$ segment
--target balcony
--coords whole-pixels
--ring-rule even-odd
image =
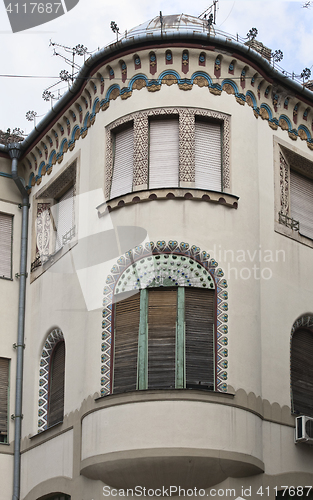
[[[262,422],[260,417],[249,411],[231,406],[232,399],[230,395],[207,394],[189,390],[179,391],[147,391],[110,396],[104,402],[105,406],[84,416],[82,422],[82,439],[81,474],[91,479],[97,479],[112,487],[120,489],[134,488],[139,486],[153,489],[172,486],[187,488],[207,488],[222,481],[228,477],[243,477],[258,474],[264,471],[262,459]]]

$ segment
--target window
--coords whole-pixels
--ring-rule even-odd
[[[229,152],[230,130],[230,118],[222,113],[192,108],[165,108],[147,110],[123,117],[110,124],[106,129],[106,171],[105,196],[107,200],[119,197],[133,192],[166,188],[191,189],[216,191],[218,193],[209,198],[213,200],[221,192],[230,193],[230,156]],[[196,190],[192,193],[195,198],[204,195]],[[129,196],[124,202],[132,203]],[[116,200],[112,203],[118,205],[120,201]],[[187,194],[180,192],[174,196]]]
[[[65,192],[58,200],[57,206],[56,227],[56,239],[55,250],[57,251],[70,239],[71,231],[73,231],[74,225],[74,188],[73,186]]]
[[[111,193],[110,197],[113,198],[132,191],[133,173],[134,140],[133,137],[133,127],[132,125],[121,131],[116,132],[114,138],[114,155],[113,176],[112,180]]]
[[[149,188],[170,187],[177,187],[179,184],[179,123],[178,118],[170,118],[168,119],[162,119],[150,120],[150,136],[149,159]]]
[[[208,390],[214,390],[214,290],[194,287],[166,287],[144,289],[139,292],[116,303],[115,308],[113,393],[118,393],[143,389],[159,389],[192,388]]]
[[[5,358],[0,358],[0,443],[7,443],[8,433],[8,410],[9,380],[9,359]]]
[[[49,427],[63,421],[64,407],[64,387],[65,365],[65,345],[64,341],[59,341],[55,346],[50,359],[49,376],[49,399],[48,422],[48,427]]]
[[[290,172],[290,212],[291,218],[299,222],[299,232],[303,235],[313,239],[313,180],[291,169]]]
[[[12,279],[12,247],[13,225],[13,216],[5,213],[0,213],[0,277],[3,278]]]
[[[303,152],[301,155],[280,144],[275,145],[276,155],[276,161],[279,165],[275,172],[275,201],[278,221],[275,222],[275,230],[278,232],[309,246],[313,247],[313,162]]]
[[[35,271],[39,266],[48,262],[51,256],[58,252],[66,245],[74,240],[76,234],[75,219],[76,170],[76,162],[64,170],[37,194],[36,198],[37,204],[37,209],[34,214],[36,218],[34,222],[35,230],[34,254],[31,266],[31,272]]]
[[[297,414],[301,414],[313,417],[313,332],[311,328],[299,327],[293,334],[291,344],[291,381],[292,403],[292,411]]]
[[[210,190],[221,191],[222,189],[221,151],[221,125],[217,122],[200,121],[196,119],[195,128],[195,187],[197,188]]]

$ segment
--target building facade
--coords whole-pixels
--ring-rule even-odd
[[[122,490],[151,491],[146,495],[167,496],[167,487],[174,496],[182,488],[194,495],[280,498],[285,487],[287,495],[309,496],[313,478],[312,420],[313,414],[313,138],[313,92],[306,87],[286,78],[272,66],[270,51],[257,41],[246,45],[216,34],[207,21],[183,15],[158,17],[128,32],[127,36],[87,59],[72,87],[23,142],[0,146],[0,217],[2,269],[0,282],[2,323],[0,363],[1,401],[0,457],[4,489],[0,498],[93,500],[123,494]],[[295,444],[295,424],[298,416],[309,417],[297,421],[299,440]],[[19,270],[20,253],[27,270]],[[300,440],[302,425],[307,434]]]

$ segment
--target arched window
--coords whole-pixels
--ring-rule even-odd
[[[49,384],[48,423],[48,428],[62,421],[63,421],[64,411],[64,387],[65,365],[65,342],[62,340],[57,342],[51,354],[49,370]]]
[[[118,302],[115,306],[113,394],[141,389],[160,389],[191,388],[209,390],[214,390],[214,290],[210,289],[175,287],[166,287],[156,288],[152,287],[139,292]]]
[[[302,325],[294,330],[291,341],[291,387],[292,411],[297,414],[301,414],[313,417],[313,323],[311,317],[311,326]]]
[[[215,282],[210,272],[193,260],[181,255],[162,254],[144,258],[135,263],[120,276],[115,289],[113,324],[114,333],[111,365],[113,369],[111,376],[113,393],[150,389],[171,389],[194,388],[212,391],[215,387]]]
[[[102,315],[101,374],[101,396],[116,392],[124,392],[150,388],[196,388],[227,392],[228,346],[228,299],[227,284],[223,271],[209,254],[195,245],[190,246],[185,242],[160,240],[156,242],[150,241],[127,252],[117,260],[106,280],[104,304]]]

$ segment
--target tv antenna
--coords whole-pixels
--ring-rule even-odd
[[[218,8],[217,5],[219,0],[213,0],[213,3],[202,13],[197,17],[201,19],[207,20],[209,25],[216,24],[216,16]]]

